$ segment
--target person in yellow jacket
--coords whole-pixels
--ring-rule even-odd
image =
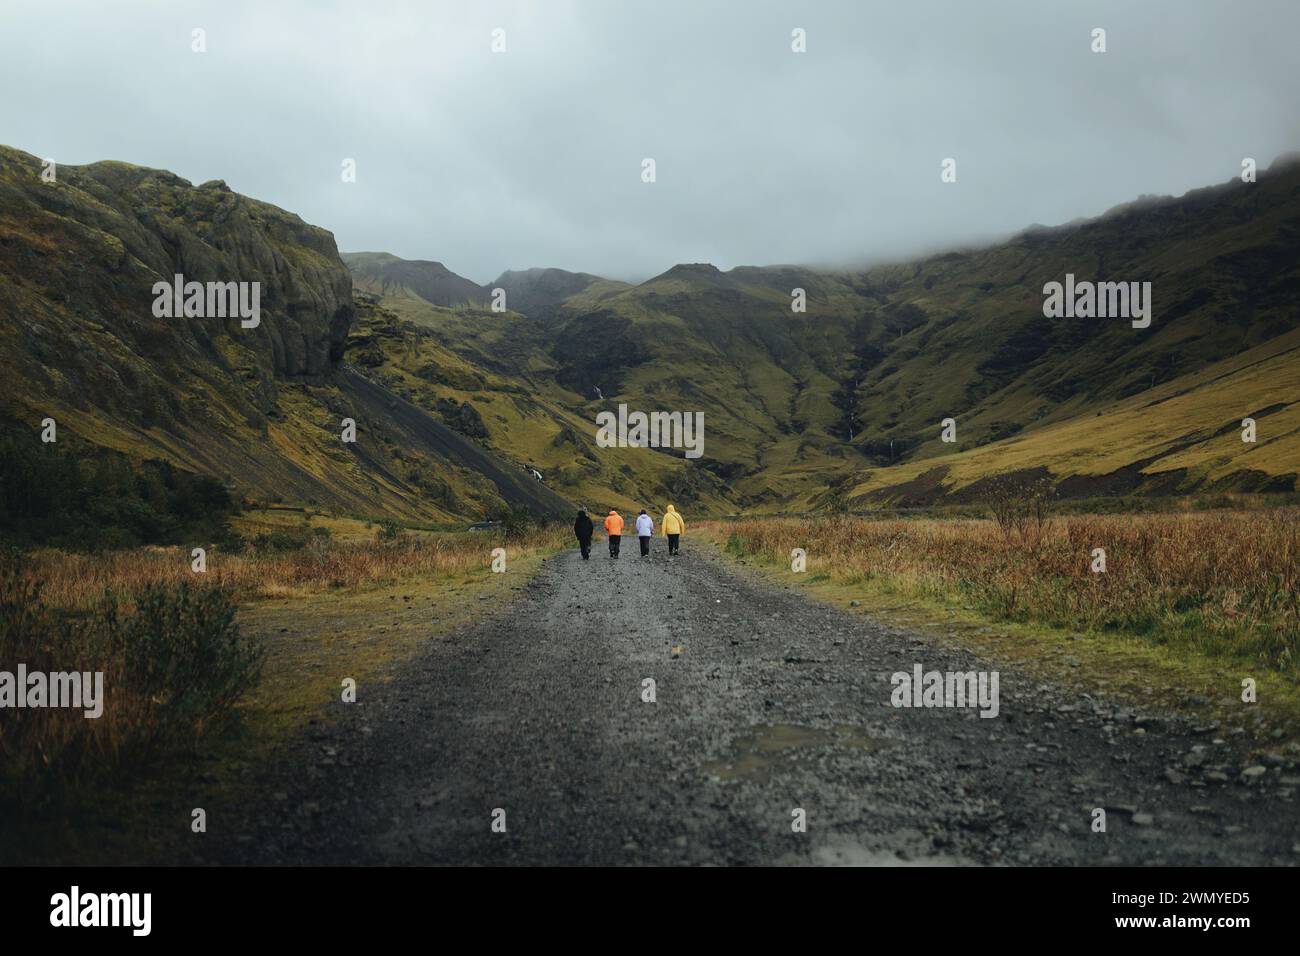
[[[666,512],[662,520],[662,529],[668,540],[668,555],[679,555],[679,548],[680,536],[684,533],[685,525],[684,521],[672,504],[668,504]]]
[[[606,530],[611,558],[619,558],[621,535],[625,520],[612,508],[603,523]]]

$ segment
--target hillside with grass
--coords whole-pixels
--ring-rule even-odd
[[[862,508],[979,500],[996,474],[1050,479],[1061,497],[1157,496],[1219,491],[1293,495],[1299,467],[1295,294],[1300,287],[1300,164],[1280,159],[1254,183],[1231,182],[1175,197],[1144,198],[1092,219],[1053,228],[1033,227],[1000,244],[856,271],[830,272],[795,266],[717,268],[706,263],[681,264],[637,285],[556,269],[508,271],[484,288],[431,260],[404,260],[386,253],[339,254],[329,232],[214,181],[197,186],[169,173],[113,162],[59,168],[56,182],[43,182],[38,158],[3,148],[0,167],[0,408],[31,436],[52,417],[69,447],[110,451],[144,469],[150,461],[218,481],[232,500],[314,507],[360,517],[455,526],[512,508],[559,516],[579,503],[595,509],[675,502],[697,514]],[[1042,286],[1068,273],[1087,281],[1152,282],[1153,321],[1142,330],[1123,319],[1045,319]],[[704,413],[704,455],[693,461],[676,448],[598,448],[595,417],[622,404],[632,410]],[[155,317],[152,287],[178,273],[190,280],[260,282],[262,321],[246,329],[237,318]],[[181,527],[163,504],[148,522],[114,518],[129,541],[144,527]],[[940,442],[941,420],[956,420],[956,442]],[[1256,420],[1257,441],[1240,441],[1244,418]],[[344,418],[356,421],[358,442],[341,441]],[[491,309],[491,288],[504,289],[507,310]],[[23,464],[29,487],[44,465]],[[807,300],[804,312],[791,310],[795,289]]]
[[[233,499],[315,505],[350,514],[459,525],[506,508],[527,508],[537,515],[568,513],[569,502],[496,458],[459,432],[403,402],[342,362],[356,314],[350,277],[330,233],[272,205],[239,195],[219,181],[196,186],[168,172],[113,162],[59,167],[54,182],[43,181],[38,157],[0,147],[0,409],[29,439],[27,472],[39,471],[41,422],[54,419],[58,441],[70,448],[110,450],[141,468],[151,461],[219,481]],[[260,283],[260,321],[246,328],[239,317],[155,316],[153,286],[178,274],[187,281]],[[356,422],[356,442],[342,441],[345,418]]]
[[[569,500],[595,509],[640,507],[647,501],[676,500],[719,513],[732,507],[721,481],[680,455],[646,449],[597,447],[593,422],[598,403],[584,403],[556,380],[558,365],[546,348],[545,334],[532,319],[512,312],[494,313],[487,309],[451,310],[408,297],[380,298],[357,292],[358,320],[346,344],[345,359],[393,394],[411,402],[453,430],[490,451],[523,476],[537,470],[545,486]]]
[[[1300,465],[1300,328],[1205,368],[1081,414],[1039,426],[993,444],[861,473],[807,502],[809,507],[869,507],[883,503],[917,507],[942,501],[971,502],[986,499],[997,476],[1014,475],[1020,482],[1048,478],[1063,498],[1113,498],[1121,496],[1173,496],[1196,492],[1274,494],[1294,493]],[[1255,422],[1255,441],[1243,442],[1243,420]]]
[[[576,273],[554,268],[533,268],[521,271],[511,270],[504,272],[491,284],[490,288],[500,288],[505,294],[506,304],[513,310],[535,319],[544,320],[554,318],[568,299],[598,285],[602,288],[627,288],[627,283],[614,282],[586,273]]]
[[[396,296],[402,295],[415,296],[436,305],[481,305],[488,301],[490,291],[448,269],[440,262],[417,260],[405,260],[387,253],[360,252],[343,254],[342,258],[352,273],[357,288],[383,295]]]
[[[534,315],[442,308],[405,288],[378,296],[377,304],[424,330],[476,374],[524,388],[534,413],[483,417],[492,441],[564,470],[563,456],[544,455],[548,441],[590,450],[596,414],[624,403],[633,409],[705,412],[705,457],[692,464],[658,450],[639,450],[626,460],[632,474],[609,474],[610,450],[563,478],[583,495],[664,488],[670,474],[692,479],[678,493],[705,510],[764,511],[929,503],[978,497],[985,479],[1012,470],[1047,474],[1063,496],[1161,495],[1220,490],[1293,492],[1300,462],[1295,423],[1295,298],[1300,282],[1300,164],[1283,157],[1253,183],[1231,182],[1173,197],[1145,197],[1097,217],[1054,228],[1033,226],[1002,244],[844,274],[793,267],[718,269],[706,263],[682,264],[635,286],[601,280],[553,279],[549,288],[581,287],[561,300],[534,305]],[[1151,327],[1135,328],[1124,318],[1044,318],[1043,286],[1070,273],[1081,281],[1152,283]],[[1241,419],[1260,417],[1257,443],[1240,442]],[[488,398],[449,390],[446,398],[478,406]],[[957,442],[941,442],[941,421],[956,420]],[[806,295],[806,312],[790,309],[796,288]]]

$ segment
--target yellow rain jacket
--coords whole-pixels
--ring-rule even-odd
[[[676,512],[673,505],[669,504],[666,512],[662,520],[661,526],[664,535],[679,535],[684,533],[685,524],[680,514]]]

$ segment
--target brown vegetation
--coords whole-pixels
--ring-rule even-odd
[[[1077,630],[1115,631],[1209,654],[1254,660],[1295,676],[1300,670],[1300,513],[1292,509],[1171,514],[1047,517],[1042,511],[1007,508],[1000,519],[937,519],[877,520],[851,517],[755,520],[716,525],[733,554],[753,555],[771,563],[788,563],[792,548],[806,549],[808,574],[978,609],[996,619],[1034,622]],[[1105,549],[1106,572],[1093,572],[1093,550]]]

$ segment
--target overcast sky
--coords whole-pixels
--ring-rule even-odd
[[[0,6],[0,141],[68,165],[110,158],[171,170],[197,183],[214,178],[333,231],[342,251],[378,250],[439,261],[481,283],[508,269],[554,266],[628,279],[644,279],[680,262],[710,261],[722,268],[779,263],[836,264],[897,257],[1091,215],[1144,193],[1179,193],[1236,176],[1246,155],[1265,166],[1280,153],[1300,148],[1300,3],[1295,0],[1006,0],[795,2],[622,0],[433,3],[386,0],[113,0],[5,0]],[[940,183],[940,163],[957,159],[957,183]],[[1090,51],[1095,27],[1107,30],[1105,54]],[[791,52],[793,29],[806,30],[807,53]],[[642,183],[642,159],[656,160],[657,182]],[[341,182],[343,159],[356,159],[357,182]],[[191,52],[194,28],[205,29],[207,53]],[[506,53],[490,51],[496,28],[505,30]]]

